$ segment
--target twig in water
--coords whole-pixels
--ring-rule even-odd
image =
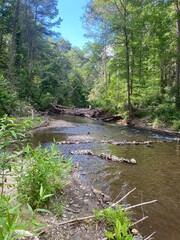
[[[111,207],[113,207],[117,205],[122,201],[135,190],[137,189],[135,188],[130,191],[124,196],[119,200],[111,205]]]
[[[151,238],[156,232],[154,232],[151,234],[146,238],[143,240],[150,240]]]
[[[147,216],[144,217],[138,220],[131,225],[131,227],[143,221],[149,217]]]
[[[154,200],[150,201],[142,203],[135,205],[124,208],[124,210],[127,210],[137,207],[149,204],[156,202],[157,202],[157,200]]]
[[[142,214],[143,218],[145,216],[143,206],[141,206]],[[143,198],[142,191],[141,192],[141,204],[143,202]]]

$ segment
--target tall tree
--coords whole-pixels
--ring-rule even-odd
[[[174,1],[174,2],[176,14],[176,28],[177,36],[176,53],[176,107],[179,111],[180,109],[180,4],[178,0]]]

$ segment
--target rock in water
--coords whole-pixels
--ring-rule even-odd
[[[136,164],[136,160],[133,158],[131,159],[130,160],[131,165],[132,164]]]

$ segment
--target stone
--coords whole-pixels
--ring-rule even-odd
[[[132,164],[136,164],[136,160],[133,158],[131,159],[130,160],[131,165]]]

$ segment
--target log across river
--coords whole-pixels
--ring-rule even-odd
[[[61,119],[70,123],[66,124],[55,125],[51,128],[43,128],[33,133],[33,141],[34,145],[42,143],[44,147],[48,147],[55,139],[58,147],[67,157],[71,157],[78,166],[81,180],[88,185],[93,184],[94,187],[102,191],[113,199],[116,198],[119,192],[121,197],[127,193],[131,189],[135,187],[137,190],[122,203],[126,205],[157,199],[157,203],[141,208],[135,209],[135,215],[138,220],[144,215],[148,215],[150,217],[138,227],[147,236],[152,232],[156,231],[155,239],[162,240],[178,240],[180,236],[179,222],[180,216],[180,144],[178,137],[170,137],[169,135],[148,131],[142,131],[140,130],[103,122],[90,119],[71,116],[56,116],[56,119]],[[126,164],[116,161],[106,160],[108,156],[114,156],[118,159],[135,159],[137,164]],[[90,150],[92,154],[83,154]],[[100,157],[103,152],[104,158]]]

